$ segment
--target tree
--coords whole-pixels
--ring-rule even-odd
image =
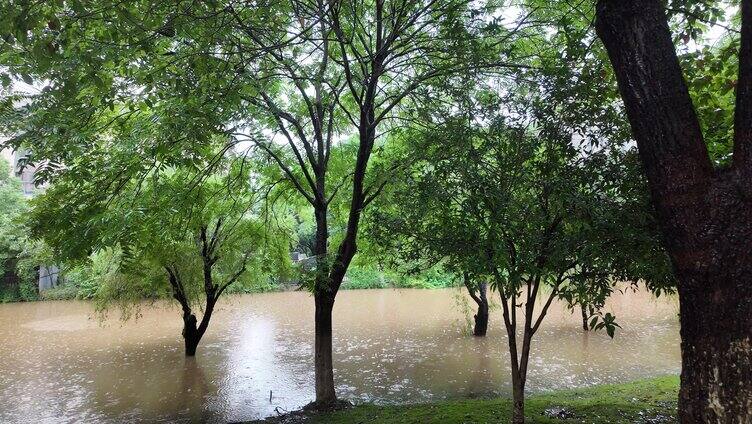
[[[629,183],[621,180],[632,175],[623,169],[625,153],[617,149],[587,155],[575,148],[571,135],[548,126],[518,125],[504,118],[476,114],[476,120],[457,119],[423,135],[425,139],[416,142],[414,149],[421,157],[402,182],[392,187],[377,201],[369,229],[372,237],[381,240],[389,250],[398,252],[406,261],[423,260],[433,263],[441,260],[450,270],[464,275],[467,281],[487,282],[500,296],[511,361],[514,405],[514,422],[524,422],[524,394],[531,343],[554,300],[558,298],[573,304],[598,287],[583,289],[584,285],[593,282],[592,275],[599,275],[598,283],[608,286],[607,294],[620,279],[639,270],[627,268],[633,252],[656,246],[653,238],[631,237],[636,233],[656,234],[645,197],[629,190]],[[595,318],[594,327],[603,328],[613,337],[616,324],[611,314]],[[654,263],[666,258],[657,248],[658,256],[645,255]],[[445,141],[439,147],[435,139]]]
[[[741,38],[734,124],[733,159],[729,165],[717,167],[711,162],[697,115],[680,67],[662,3],[657,0],[601,1],[597,5],[596,29],[608,52],[650,185],[652,197],[659,215],[668,250],[678,279],[682,346],[682,367],[679,414],[681,422],[747,422],[752,420],[752,359],[750,342],[752,335],[752,219],[751,212],[752,139],[752,1],[741,1]]]
[[[240,280],[259,279],[268,273],[282,270],[287,258],[286,241],[265,220],[261,206],[261,191],[250,186],[250,175],[238,168],[228,170],[225,175],[211,175],[199,185],[190,184],[196,177],[195,171],[180,169],[168,169],[149,175],[145,181],[130,181],[116,197],[90,197],[82,203],[97,210],[96,214],[86,214],[78,219],[67,212],[82,199],[68,196],[72,189],[82,193],[96,193],[96,180],[79,179],[81,170],[73,167],[36,201],[33,218],[35,233],[46,237],[64,258],[91,260],[87,253],[93,250],[111,264],[98,278],[99,287],[94,296],[99,312],[104,314],[113,303],[120,306],[125,320],[134,314],[129,311],[145,298],[159,298],[168,295],[178,302],[182,310],[185,356],[194,356],[199,343],[208,328],[213,311],[221,295]],[[88,247],[69,241],[79,234],[88,234]],[[200,320],[196,317],[199,309],[203,312]]]
[[[293,35],[269,40],[253,39],[267,53],[263,56],[286,90],[262,88],[260,98],[248,101],[273,118],[273,129],[282,134],[295,172],[285,163],[284,156],[267,144],[258,145],[274,158],[297,190],[311,204],[316,222],[316,233],[313,251],[316,259],[317,271],[312,285],[315,301],[315,352],[316,406],[326,407],[336,403],[332,358],[332,310],[336,296],[349,266],[357,251],[357,238],[363,211],[381,192],[390,179],[388,170],[382,173],[367,171],[379,134],[396,115],[402,103],[413,97],[431,80],[445,78],[483,63],[471,41],[482,38],[485,25],[474,18],[474,12],[465,0],[442,2],[405,0],[362,2],[343,1],[313,4],[298,0],[288,2],[295,18],[290,23],[295,29]],[[328,171],[334,137],[341,133],[354,136],[357,148],[344,179],[332,185]],[[329,208],[343,187],[349,189],[343,235],[337,247],[330,246]],[[349,123],[355,131],[343,130]],[[448,50],[443,43],[449,43],[453,48]],[[494,63],[504,66],[497,58]],[[288,46],[277,50],[274,46]]]

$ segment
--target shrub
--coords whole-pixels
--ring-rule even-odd
[[[381,271],[372,267],[361,267],[351,266],[348,270],[345,281],[343,283],[343,288],[348,289],[366,289],[385,288],[391,285],[386,281],[385,274]]]
[[[445,288],[455,286],[455,275],[446,272],[439,267],[434,267],[420,273],[408,275],[401,274],[392,270],[381,270],[373,266],[351,266],[348,271],[342,289],[367,289],[390,288],[406,288],[429,289]]]

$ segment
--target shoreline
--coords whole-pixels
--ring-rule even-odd
[[[526,422],[543,424],[560,423],[639,423],[653,424],[676,422],[679,376],[669,375],[627,383],[599,385],[580,389],[569,389],[526,396]],[[296,411],[283,415],[242,423],[247,424],[266,424],[329,423],[334,424],[357,423],[401,424],[406,423],[430,423],[443,424],[509,422],[512,404],[511,398],[442,400],[434,403],[391,405],[358,404],[346,409],[330,412],[314,412]]]

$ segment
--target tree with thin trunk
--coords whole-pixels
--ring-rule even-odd
[[[203,281],[203,293],[204,297],[203,314],[199,323],[192,307],[192,302],[187,293],[186,282],[177,261],[165,261],[164,267],[172,292],[172,297],[180,304],[183,314],[183,328],[182,335],[184,339],[186,356],[195,356],[197,347],[207,329],[216,304],[220,296],[247,271],[249,250],[241,259],[235,272],[224,281],[215,282],[215,272],[213,268],[219,259],[219,252],[221,248],[222,238],[228,235],[222,233],[225,229],[223,225],[223,218],[219,217],[213,225],[213,230],[209,230],[207,224],[201,224],[199,228],[196,246],[200,257],[201,273]]]
[[[608,52],[649,182],[653,200],[659,215],[665,240],[678,280],[682,349],[682,368],[679,401],[679,416],[682,423],[715,422],[731,423],[752,422],[752,108],[752,0],[741,0],[741,39],[735,111],[732,164],[716,168],[710,160],[699,121],[680,67],[664,8],[659,0],[600,0],[597,6],[596,29]]]
[[[170,169],[150,175],[146,181],[129,181],[115,197],[102,197],[96,180],[80,177],[91,170],[86,160],[81,157],[79,162],[71,167],[43,194],[38,197],[32,213],[32,228],[39,235],[49,241],[62,256],[86,266],[95,263],[101,266],[88,266],[88,278],[98,287],[92,298],[102,319],[116,306],[123,320],[136,316],[143,300],[171,297],[181,306],[185,356],[195,356],[199,342],[206,333],[220,297],[239,282],[247,288],[262,282],[270,273],[281,274],[288,263],[287,243],[281,232],[265,220],[261,201],[263,191],[249,187],[249,172],[236,166],[229,169],[225,175],[214,174],[196,187],[188,183],[197,175],[194,169]],[[89,194],[84,204],[99,212],[74,218],[69,212],[81,198],[69,199],[72,191]],[[76,250],[79,246],[75,239],[80,233],[88,233],[92,243],[84,252]]]
[[[490,289],[498,293],[510,357],[514,407],[513,422],[524,423],[524,395],[532,343],[554,301],[560,299],[570,307],[578,304],[589,291],[583,286],[595,280],[582,269],[594,269],[604,276],[603,283],[612,286],[623,276],[633,272],[624,268],[637,243],[644,249],[650,246],[632,237],[649,214],[642,192],[625,191],[622,179],[632,176],[623,170],[625,152],[615,151],[584,155],[566,133],[546,126],[533,130],[534,125],[513,125],[499,116],[498,108],[491,108],[490,115],[477,114],[478,120],[468,121],[462,117],[411,139],[414,151],[420,158],[400,182],[390,187],[377,201],[368,221],[369,238],[383,241],[384,248],[401,256],[403,261],[440,261],[447,270],[463,275],[466,283],[488,281]],[[596,315],[593,328],[604,328],[611,337],[617,326],[614,315]]]

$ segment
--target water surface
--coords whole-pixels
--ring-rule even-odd
[[[313,299],[305,292],[284,292],[222,298],[195,360],[183,358],[180,312],[169,303],[143,308],[141,318],[122,324],[115,316],[103,326],[93,317],[90,303],[67,301],[0,305],[0,423],[135,422],[223,422],[253,419],[300,407],[313,399]],[[488,337],[481,339],[468,335],[462,305],[468,299],[460,290],[384,290],[341,291],[335,305],[335,378],[339,396],[358,402],[397,403],[431,401],[445,398],[509,394],[510,383],[508,357],[500,309],[493,310]],[[583,334],[578,315],[555,303],[533,341],[528,390],[534,392],[631,380],[680,371],[680,357],[677,306],[672,299],[655,299],[645,292],[628,292],[613,296],[606,309],[616,314],[622,328],[612,341],[605,333]]]

